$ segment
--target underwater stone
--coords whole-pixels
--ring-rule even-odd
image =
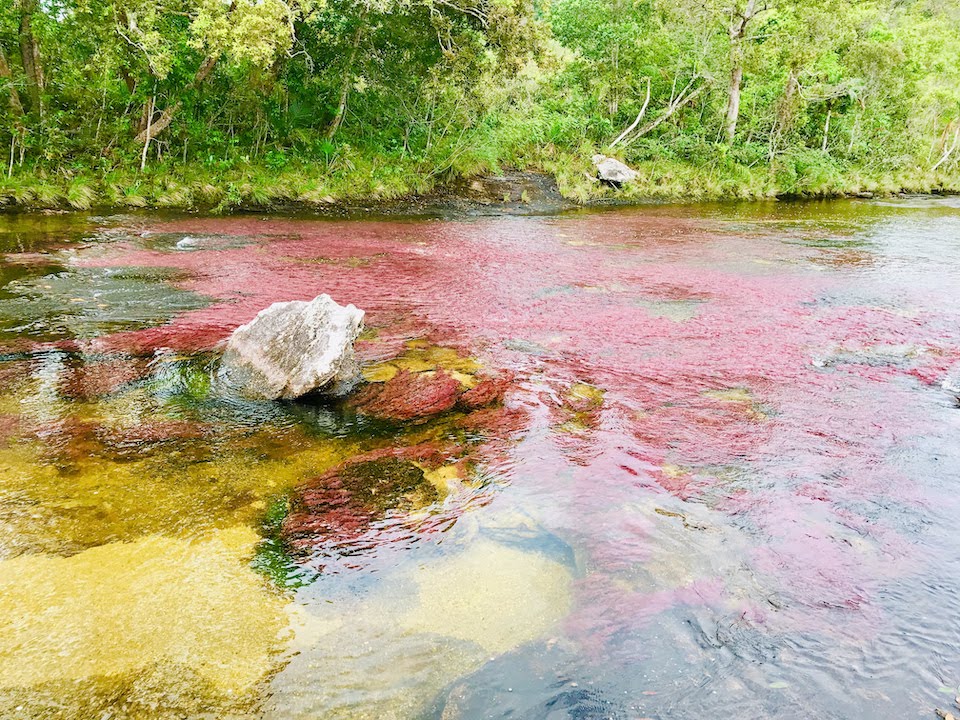
[[[351,404],[362,413],[384,420],[399,421],[408,421],[424,419],[452,409],[463,392],[460,383],[444,371],[412,373],[404,368],[386,382],[370,384],[351,398]]]
[[[325,293],[308,302],[298,301],[275,303],[258,314],[251,322],[236,329],[228,340],[221,364],[221,372],[229,384],[237,388],[246,396],[262,399],[292,399],[313,392],[335,395],[346,395],[359,378],[359,369],[354,350],[354,342],[362,329],[364,312],[352,305],[340,306]]]
[[[99,361],[87,361],[86,357],[81,357],[76,364],[68,364],[61,379],[60,390],[64,396],[71,399],[88,400],[113,393],[125,385],[141,379],[148,373],[147,359],[139,357],[123,357]]]
[[[473,410],[489,406],[489,405],[502,403],[505,395],[513,380],[513,373],[505,373],[497,377],[483,377],[475,387],[466,391],[458,398],[457,403],[462,409]]]
[[[349,398],[348,405],[364,415],[392,422],[422,422],[455,408],[466,412],[501,404],[513,378],[513,374],[507,373],[496,376],[473,376],[467,379],[467,386],[453,376],[465,377],[459,373],[452,374],[442,369],[413,372],[403,367],[384,381],[371,382]]]
[[[428,480],[420,463],[414,458],[433,457],[437,451],[429,446],[391,450],[386,453],[370,453],[354,459],[304,483],[293,498],[291,512],[283,521],[280,532],[291,550],[302,553],[321,547],[332,539],[341,545],[362,535],[370,525],[390,512],[394,514],[432,504],[438,497],[437,490]]]

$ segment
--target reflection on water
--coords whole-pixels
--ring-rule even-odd
[[[255,217],[0,215],[0,715],[7,717],[455,718],[924,717],[952,703],[960,676],[960,542],[955,531],[960,439],[960,209],[953,199],[912,198],[898,201],[709,205],[521,218],[383,221]],[[366,309],[368,327],[358,346],[369,388],[349,402],[253,402],[233,397],[217,381],[217,343],[272,301],[310,298],[323,292]]]

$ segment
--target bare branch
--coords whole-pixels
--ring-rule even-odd
[[[947,161],[956,149],[960,140],[960,127],[958,127],[954,134],[953,142],[949,148],[944,153],[938,162],[931,168],[931,172],[936,171],[941,165]]]
[[[687,93],[687,91],[692,85],[697,78],[694,78],[687,86],[665,110],[662,114],[642,127],[634,136],[630,142],[650,132],[671,117],[682,107],[690,103],[706,90],[710,87],[711,83],[707,79],[695,89]]]
[[[646,79],[646,96],[642,106],[636,118],[630,126],[625,130],[613,141],[609,144],[608,149],[611,149],[619,143],[635,129],[644,115],[649,104],[651,96],[651,80],[648,76]]]
[[[488,25],[488,19],[486,13],[477,8],[461,6],[449,0],[433,0],[439,4],[448,7],[458,12],[469,15],[479,20],[485,29]]]

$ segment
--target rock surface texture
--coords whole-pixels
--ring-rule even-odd
[[[363,326],[364,312],[351,305],[341,306],[324,293],[311,301],[296,301],[276,303],[263,310],[250,322],[236,329],[229,339],[221,363],[221,373],[229,384],[248,397],[263,399],[292,399],[313,392],[335,395],[347,394],[359,378],[359,366],[355,356],[354,343]]]
[[[593,156],[593,162],[597,169],[597,178],[602,182],[611,186],[619,188],[625,183],[634,180],[637,176],[637,172],[618,160],[598,154]]]

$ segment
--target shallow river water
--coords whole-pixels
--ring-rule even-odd
[[[907,198],[889,201],[667,206],[550,216],[339,220],[261,216],[0,214],[0,718],[551,718],[925,718],[955,702],[960,667],[960,199]],[[366,329],[358,345],[367,380],[380,383],[400,373],[452,377],[468,388],[486,374],[510,379],[502,405],[414,422],[377,421],[338,403],[244,401],[221,387],[216,368],[218,342],[270,303],[322,294],[366,310]],[[291,539],[292,516],[310,530]]]

